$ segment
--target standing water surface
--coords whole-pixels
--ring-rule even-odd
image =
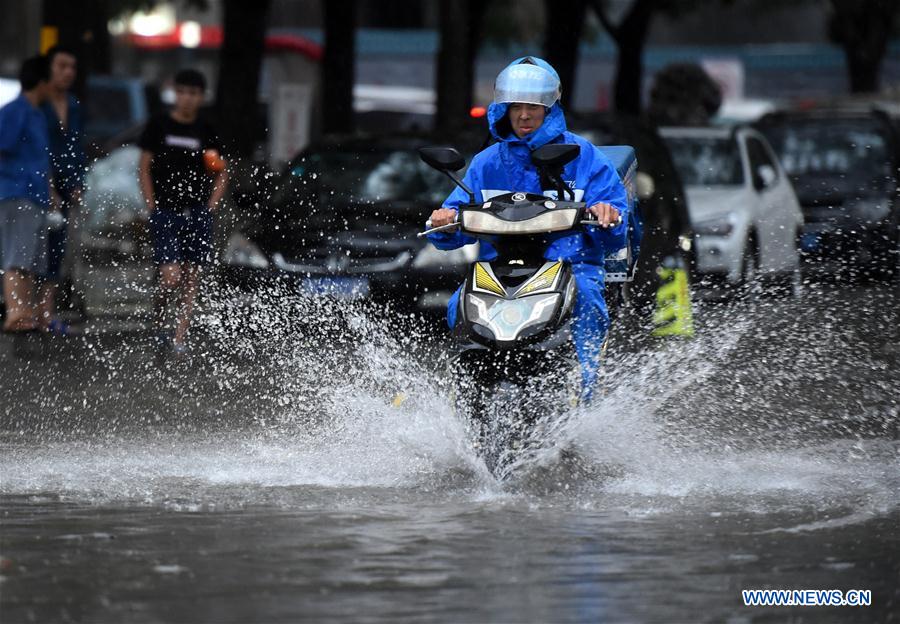
[[[591,408],[573,413],[547,446],[501,483],[491,476],[471,450],[441,382],[440,344],[383,332],[384,322],[351,315],[341,320],[360,343],[315,344],[290,332],[283,305],[239,331],[211,315],[204,319],[204,334],[189,362],[156,361],[142,341],[95,338],[68,344],[49,361],[43,343],[17,351],[3,344],[0,468],[0,616],[4,622],[35,621],[147,622],[349,620],[365,622],[436,621],[580,622],[585,621],[890,621],[900,614],[900,480],[900,315],[895,287],[812,287],[800,299],[701,310],[699,335],[692,341],[626,348],[623,336],[613,336],[603,395]],[[744,607],[741,588],[872,590],[870,607]]]

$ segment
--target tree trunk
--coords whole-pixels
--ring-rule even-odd
[[[653,15],[657,4],[657,0],[636,0],[618,28],[619,44],[619,58],[617,72],[615,94],[615,108],[617,112],[638,115],[642,111],[643,63],[643,52]]]
[[[43,23],[47,26],[57,27],[59,43],[73,49],[78,57],[78,76],[76,80],[76,91],[80,92],[84,85],[87,75],[91,73],[107,74],[111,72],[111,44],[108,27],[111,0],[43,0]]]
[[[857,50],[844,48],[847,60],[850,88],[851,93],[876,93],[880,87],[880,68],[881,58],[874,59],[864,54],[860,54]]]
[[[544,0],[546,16],[546,25],[544,42],[545,58],[558,72],[562,86],[562,104],[565,109],[570,109],[575,90],[580,42],[587,4],[587,0],[574,0],[562,3],[552,0]]]
[[[109,0],[93,0],[89,13],[90,34],[89,67],[90,71],[102,74],[108,74],[112,72],[111,41],[108,28],[109,16]]]
[[[354,127],[353,108],[353,88],[355,81],[355,35],[357,8],[357,0],[323,0],[325,43],[321,67],[323,129],[324,133],[351,133]]]
[[[614,91],[614,108],[617,112],[638,115],[642,109],[643,63],[643,51],[653,16],[658,4],[658,0],[634,0],[626,15],[618,26],[612,25],[605,13],[601,0],[591,0],[591,5],[603,25],[617,44],[618,54]]]
[[[900,3],[896,0],[831,0],[833,11],[830,24],[830,34],[832,39],[843,46],[846,57],[850,90],[854,93],[875,92],[879,90],[881,64],[886,51],[892,24]]]
[[[220,52],[220,64],[216,99],[217,117],[217,130],[226,152],[244,157],[251,157],[259,127],[258,103],[257,96],[264,49],[265,37],[270,0],[256,0],[249,2],[238,0],[224,0],[223,43]]]
[[[466,107],[467,115],[474,102],[473,93],[476,78],[475,73],[475,64],[480,46],[482,29],[485,13],[490,0],[468,0],[467,18],[468,22],[467,33],[467,50],[466,65],[467,75],[466,82],[468,86]]]
[[[642,98],[643,66],[642,62],[643,42],[626,42],[619,45],[614,90],[614,110],[619,113],[639,115],[642,109]]]
[[[469,3],[456,0],[440,0],[440,47],[437,58],[436,69],[436,131],[450,134],[460,129],[468,116],[471,103],[471,95],[473,70],[469,61],[471,54],[468,33],[468,13]]]

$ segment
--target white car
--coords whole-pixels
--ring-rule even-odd
[[[9,78],[0,77],[0,108],[15,99],[20,94],[20,86],[19,81]]]
[[[799,264],[798,239],[803,223],[803,215],[790,180],[764,137],[751,128],[672,127],[660,129],[685,188],[689,215],[695,235],[697,271],[701,286],[722,287],[746,286],[761,277],[765,283],[786,286],[792,289],[799,283]]]

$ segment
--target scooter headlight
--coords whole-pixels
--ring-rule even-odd
[[[469,293],[466,299],[466,313],[468,318],[474,322],[488,328],[498,341],[512,341],[518,338],[526,328],[548,323],[552,319],[560,301],[560,294],[535,295],[511,300]]]

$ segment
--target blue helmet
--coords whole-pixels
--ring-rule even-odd
[[[517,59],[500,72],[495,82],[494,93],[494,102],[499,104],[506,103],[525,103],[541,105],[549,108],[558,101],[561,95],[561,86],[559,76],[552,66],[540,58],[530,56]]]

